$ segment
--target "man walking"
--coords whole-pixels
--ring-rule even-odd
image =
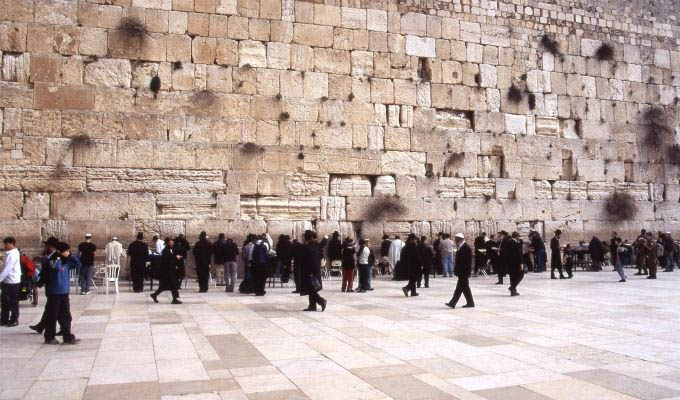
[[[504,278],[507,272],[508,268],[508,260],[510,240],[511,240],[507,232],[502,230],[499,234],[499,254],[496,267],[496,272],[498,279],[495,285],[502,285],[504,282]]]
[[[77,258],[71,255],[68,244],[59,242],[56,247],[57,250],[50,255],[46,261],[46,267],[41,271],[41,275],[45,274],[45,280],[47,301],[45,307],[45,330],[44,335],[45,343],[51,345],[57,345],[60,343],[55,339],[56,333],[56,323],[58,322],[60,326],[64,344],[76,344],[80,341],[71,333],[71,323],[72,319],[70,311],[69,295],[70,285],[69,270],[72,268],[80,268],[80,263]]]
[[[440,243],[439,247],[441,255],[442,263],[442,269],[443,277],[453,277],[454,269],[454,242],[450,239],[450,234],[446,233],[443,239]]]
[[[507,267],[510,280],[510,285],[509,290],[512,296],[520,296],[516,289],[519,284],[522,280],[524,276],[524,270],[522,262],[522,247],[519,240],[519,233],[515,231],[512,234],[512,238],[509,240],[507,248]]]
[[[419,295],[416,290],[416,285],[422,266],[422,264],[416,242],[416,235],[412,233],[408,237],[405,247],[402,250],[400,259],[402,264],[408,273],[409,280],[407,285],[401,289],[406,297],[408,297],[410,291],[412,298]]]
[[[143,240],[143,233],[139,232],[137,235],[137,239],[130,244],[127,250],[127,254],[130,259],[130,264],[133,286],[133,290],[136,294],[143,291],[144,278],[146,271],[146,263],[149,258],[149,247]]]
[[[199,241],[194,245],[193,254],[195,259],[197,276],[199,285],[199,293],[205,293],[208,291],[210,276],[210,266],[212,258],[213,247],[211,242],[208,239],[206,231],[202,231],[199,235]]]
[[[551,253],[551,279],[557,279],[555,275],[555,269],[558,269],[559,275],[559,279],[564,279],[566,278],[563,273],[562,262],[561,249],[560,240],[562,232],[558,228],[554,233],[554,237],[552,238],[550,243]]]
[[[456,244],[458,248],[456,255],[455,270],[455,274],[458,278],[456,287],[452,299],[444,305],[454,309],[461,295],[465,295],[466,303],[462,308],[474,308],[475,304],[473,298],[469,285],[469,280],[472,270],[472,251],[470,246],[465,241],[463,233],[457,233],[455,236]]]
[[[434,251],[431,245],[427,243],[427,236],[422,236],[419,243],[418,248],[419,253],[422,264],[422,268],[419,274],[418,279],[417,287],[420,288],[422,280],[424,276],[424,287],[429,289],[429,276],[434,258]]]
[[[395,271],[397,263],[399,263],[401,255],[401,252],[404,246],[404,242],[401,240],[399,235],[395,235],[395,239],[391,242],[388,256],[388,260],[390,267],[390,274],[393,274]]]
[[[87,295],[91,294],[89,289],[93,278],[95,253],[97,248],[95,244],[92,241],[92,235],[88,233],[85,236],[85,241],[79,244],[78,249],[81,263],[80,274],[80,284],[81,288],[80,295]]]
[[[18,325],[19,315],[19,307],[18,300],[21,277],[21,272],[20,253],[16,246],[16,240],[12,237],[7,237],[3,240],[5,253],[4,267],[0,273],[0,326],[14,327]]]
[[[319,293],[323,288],[320,269],[321,269],[322,248],[320,244],[317,240],[317,233],[307,229],[304,234],[304,238],[305,242],[303,260],[301,272],[301,287],[300,296],[308,296],[309,306],[302,311],[317,311],[317,305],[321,306],[321,312],[325,311],[327,304],[327,300],[320,296]]]

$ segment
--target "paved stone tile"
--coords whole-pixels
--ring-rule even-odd
[[[83,339],[80,346],[48,346],[26,326],[39,320],[42,310],[22,306],[22,319],[19,328],[0,328],[0,399],[142,399],[165,400],[383,399],[454,398],[467,400],[500,399],[656,399],[680,397],[680,343],[677,332],[680,274],[668,274],[655,282],[632,278],[623,286],[610,281],[613,273],[578,273],[573,281],[550,281],[547,274],[528,275],[520,287],[523,296],[510,299],[505,290],[482,278],[471,281],[478,308],[471,310],[449,310],[441,304],[450,297],[456,279],[434,279],[418,298],[404,299],[399,290],[403,283],[377,279],[370,294],[339,293],[339,281],[328,282],[323,293],[330,303],[325,313],[301,313],[307,299],[292,295],[289,289],[270,288],[264,298],[213,291],[199,295],[193,286],[181,292],[185,305],[153,304],[146,294],[130,293],[126,284],[118,296],[73,296],[74,332]]]

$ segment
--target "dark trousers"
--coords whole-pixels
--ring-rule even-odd
[[[359,285],[358,290],[366,290],[370,289],[370,282],[371,266],[368,264],[359,264]]]
[[[551,262],[551,276],[554,276],[555,270],[556,268],[559,272],[560,277],[563,277],[563,270],[561,261],[558,257],[558,259],[552,259]]]
[[[487,259],[485,254],[479,253],[475,255],[475,262],[474,273],[476,274],[480,271],[478,270],[485,268]]]
[[[133,292],[139,292],[143,291],[143,287],[145,274],[145,264],[131,264],[131,269],[133,288]]]
[[[653,265],[649,265],[649,276],[652,277],[656,278],[657,272],[657,266],[655,262]]]
[[[316,309],[317,303],[320,307],[321,306],[324,300],[324,298],[320,296],[317,292],[311,291],[308,297],[309,303],[309,308],[312,309]]]
[[[172,296],[173,300],[175,300],[179,297],[179,293],[176,286],[170,285],[160,281],[158,289],[154,292],[155,297],[156,296],[160,295],[163,291],[167,291],[167,290],[171,291]],[[174,281],[173,284],[175,283]]]
[[[0,314],[0,323],[4,324],[18,322],[19,318],[19,303],[18,305],[19,284],[1,283]]]
[[[199,292],[207,292],[209,287],[210,272],[210,268],[209,264],[204,264],[202,263],[197,265],[196,269],[199,287]]]
[[[409,279],[408,284],[403,288],[411,292],[412,295],[416,293],[416,285],[418,278],[418,273],[416,272],[414,273],[412,272],[409,277]]]
[[[573,276],[573,271],[572,273],[573,267],[573,262],[569,260],[568,259],[565,265],[565,269],[569,278]]]
[[[510,286],[509,288],[511,292],[512,293],[516,292],[516,289],[519,284],[523,279],[524,277],[524,273],[522,272],[518,272],[510,274]]]
[[[295,292],[299,292],[301,288],[301,266],[299,266],[293,265],[293,271],[295,287]]]
[[[457,303],[460,298],[461,294],[465,297],[467,305],[474,305],[474,302],[471,290],[469,286],[469,277],[458,277],[456,287],[452,298],[450,302],[454,307]]]
[[[55,338],[56,323],[58,322],[61,327],[63,334],[63,338],[65,342],[72,341],[75,337],[71,332],[71,323],[72,319],[70,311],[69,294],[62,294],[60,295],[47,295],[47,300],[45,308],[46,317],[44,337],[46,342]]]
[[[254,291],[256,295],[263,295],[266,293],[265,288],[267,276],[267,266],[253,266]]]
[[[420,287],[424,277],[424,281],[425,287],[429,287],[429,276],[431,272],[431,267],[429,264],[425,264],[421,270],[418,277],[418,285],[416,286]]]

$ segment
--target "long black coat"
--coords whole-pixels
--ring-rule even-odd
[[[314,276],[320,282],[322,282],[321,277],[321,268],[322,250],[318,240],[313,240],[304,245],[304,248],[302,258],[301,280],[302,286],[300,293],[301,296],[306,296],[312,293],[312,289],[311,276]]]
[[[161,254],[159,286],[164,289],[175,289],[181,276],[181,261],[176,258],[180,253],[177,249],[168,247],[166,245]]]
[[[410,277],[417,277],[423,264],[420,255],[420,253],[416,244],[407,242],[405,246],[401,249],[400,261],[406,270]]]
[[[467,243],[463,243],[456,253],[455,262],[454,275],[460,277],[469,278],[472,272],[472,249]]]
[[[499,248],[499,255],[497,260],[496,267],[497,268],[495,272],[499,274],[506,274],[509,269],[509,254],[510,248],[509,250],[511,239],[507,237],[500,241]]]
[[[333,261],[336,260],[341,260],[342,256],[342,244],[339,238],[335,237],[332,237],[328,245],[328,255],[329,259]]]
[[[136,240],[130,244],[127,250],[127,254],[130,258],[131,262],[131,268],[145,268],[147,262],[149,258],[149,249],[148,245],[144,242],[140,240]]]
[[[418,250],[423,267],[428,268],[433,265],[434,259],[434,252],[433,247],[429,245],[421,242],[418,246]]]
[[[213,251],[213,245],[209,240],[205,239],[200,239],[194,246],[193,253],[197,266],[206,266],[210,264]]]
[[[523,272],[522,257],[522,253],[521,244],[517,241],[513,239],[509,239],[507,244],[505,248],[506,253],[507,267],[507,271],[509,275],[515,275],[519,274]]]
[[[555,237],[554,236],[551,240],[550,244],[551,252],[551,266],[553,266],[557,267],[562,265],[560,242],[558,241],[560,240]]]

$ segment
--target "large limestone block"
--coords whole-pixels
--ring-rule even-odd
[[[587,198],[590,200],[604,200],[610,196],[615,191],[616,187],[616,183],[604,182],[588,182],[588,194]]]
[[[521,201],[522,209],[522,219],[526,221],[530,221],[534,220],[543,221],[552,219],[553,212],[552,209],[552,200],[535,200],[531,201]]]
[[[309,173],[288,173],[285,177],[285,185],[290,196],[323,196],[328,194],[329,182],[329,175],[324,173],[319,173],[315,174]]]
[[[587,182],[579,181],[556,181],[552,187],[552,197],[555,199],[580,200],[584,200],[588,198]]]
[[[411,56],[432,58],[436,57],[435,43],[435,39],[408,35],[406,37],[406,54]]]
[[[83,193],[53,193],[50,213],[53,218],[67,220],[105,220],[110,219],[114,220],[125,219],[135,217],[129,197],[128,193],[94,193],[87,192]],[[153,201],[149,202],[137,201],[141,199],[135,198],[136,205],[140,211],[139,218],[148,218],[154,216],[153,205]]]
[[[536,135],[550,136],[555,137],[559,137],[560,128],[560,124],[558,118],[546,117],[540,117],[536,116],[534,123],[534,127]]]
[[[317,47],[333,47],[333,27],[329,26],[314,25],[308,24],[294,24],[293,43]]]
[[[281,0],[260,0],[260,18],[275,20],[281,19],[282,13],[282,9]]]
[[[41,240],[47,239],[45,238],[41,238],[41,221],[15,220],[0,220],[0,231],[2,231],[4,237],[10,236],[15,238],[19,246],[26,249],[32,248],[37,249],[43,248]]]
[[[409,152],[387,151],[381,155],[380,163],[382,172],[385,174],[402,174],[424,176],[425,174],[425,168],[426,154],[417,152]]]
[[[321,219],[323,220],[338,221],[346,219],[346,202],[344,197],[330,196],[323,196],[321,199]]]
[[[316,69],[321,72],[348,75],[351,70],[351,59],[350,52],[341,50],[327,49],[316,49],[314,52],[314,64]]]
[[[495,180],[491,178],[465,178],[465,196],[468,197],[486,197],[484,198],[494,197],[495,193]]]
[[[57,190],[67,192],[75,191],[77,192],[84,191],[86,186],[85,168],[59,167],[27,166],[4,166],[0,168],[0,190],[15,191],[46,192],[52,192]]]
[[[367,176],[333,176],[330,180],[330,196],[345,196],[352,197],[371,196],[372,194],[371,182]]]
[[[3,206],[0,209],[0,219],[17,219],[22,217],[22,208],[24,205],[24,200],[23,193],[19,191],[0,191],[0,202]]]
[[[515,135],[526,134],[527,132],[527,119],[525,115],[505,114],[505,129],[507,133]]]
[[[320,218],[321,203],[319,198],[290,198],[262,197],[257,199],[257,215],[269,220],[314,220]]]
[[[439,196],[443,198],[461,198],[465,196],[465,182],[463,178],[445,177],[440,177],[438,180],[437,192]]]
[[[211,194],[159,194],[156,200],[157,214],[157,218],[162,219],[213,219],[217,217],[217,198]]]
[[[376,205],[380,198],[372,197],[348,197],[346,202],[347,208],[347,221],[364,221],[369,210]],[[406,210],[402,215],[391,215],[385,218],[385,221],[415,221],[423,219],[424,212],[422,199],[405,199],[399,198],[399,200]]]
[[[604,160],[577,159],[576,162],[576,167],[578,176],[578,180],[589,181],[605,181],[605,176],[604,171],[605,167]]]
[[[370,31],[374,31],[387,32],[388,22],[388,15],[386,11],[371,9],[367,9],[367,29]]]
[[[421,36],[425,36],[427,32],[427,20],[426,15],[419,13],[410,12],[405,14],[401,17],[401,33],[405,34]]]
[[[226,185],[221,171],[209,170],[179,170],[165,169],[161,170],[139,169],[95,168],[89,168],[87,172],[88,190],[95,191],[130,192],[175,193],[189,193],[220,192],[224,191]]]
[[[239,66],[242,67],[249,64],[252,67],[267,68],[267,53],[266,48],[262,42],[250,40],[245,40],[240,42],[239,43]]]
[[[50,197],[50,193],[30,192],[23,200],[22,215],[23,219],[45,219],[49,218]]]
[[[392,196],[396,195],[396,181],[394,177],[390,175],[386,175],[377,177],[375,185],[373,189],[373,196]]]
[[[616,187],[616,191],[625,192],[629,194],[636,201],[650,201],[650,189],[648,184],[644,183],[633,183],[627,182],[625,183],[617,183],[615,187]]]
[[[90,87],[71,85],[58,86],[46,84],[36,84],[34,95],[36,108],[57,109],[92,110],[94,107],[94,90]]]

